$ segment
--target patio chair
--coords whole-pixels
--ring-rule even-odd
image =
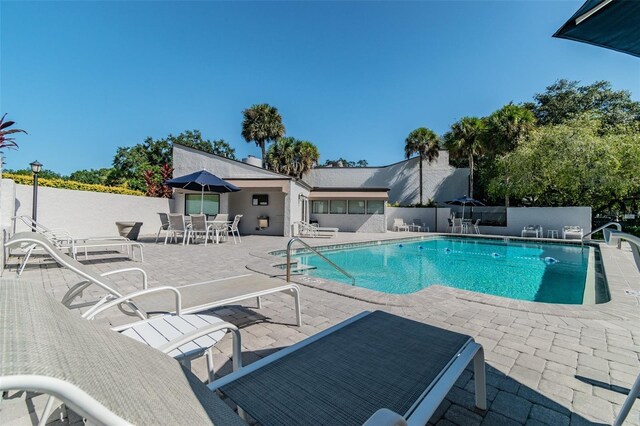
[[[244,215],[235,215],[234,219],[232,223],[228,225],[227,232],[231,234],[234,240],[234,244],[236,244],[236,236],[238,237],[238,241],[241,242],[241,238],[239,232],[238,226],[240,221],[243,216]]]
[[[164,243],[166,245],[168,240],[171,238],[177,243],[179,236],[182,236],[182,243],[184,246],[188,237],[188,232],[189,230],[183,215],[178,213],[171,213],[168,215],[169,221],[169,228],[168,228]]]
[[[584,234],[583,229],[582,227],[578,226],[564,226],[563,229],[563,239],[582,239]]]
[[[482,219],[478,219],[472,224],[475,234],[480,234],[480,230],[479,227],[481,220]]]
[[[402,218],[394,218],[393,226],[393,230],[397,232],[402,231],[409,231],[409,225],[406,224]]]
[[[277,279],[248,274],[240,276],[173,287],[180,293],[183,314],[199,313],[217,307],[233,304],[255,298],[260,309],[261,296],[282,292],[291,295],[294,299],[294,304],[297,326],[302,324],[300,304],[300,289],[296,284],[284,282]],[[115,274],[133,272],[141,274],[141,290],[148,289],[147,273],[142,269],[134,267],[111,271],[100,274],[92,266],[84,265],[61,252],[45,238],[37,233],[26,232],[15,234],[4,245],[9,248],[19,248],[23,246],[37,245],[50,255],[58,264],[69,269],[84,279],[69,289],[62,299],[62,303],[69,308],[91,307],[83,315],[90,315],[102,305],[113,300],[128,301],[128,296],[118,291],[116,286],[108,277]],[[175,312],[175,306],[160,294],[148,294],[136,295],[137,302],[127,311],[121,309],[125,314],[137,316],[141,319],[147,319],[145,312]],[[74,304],[75,300],[88,288],[94,284],[106,293],[97,301]]]
[[[462,218],[455,218],[455,216],[452,220],[452,228],[451,232],[456,234],[456,230],[457,228],[462,235],[466,229],[465,224]]]
[[[411,230],[419,232],[424,229],[425,232],[429,232],[429,227],[425,226],[421,218],[414,218],[412,224],[409,225]]]
[[[406,425],[426,424],[455,382],[473,360],[474,367],[475,404],[479,409],[486,409],[486,386],[483,348],[470,337],[382,312],[366,312],[240,369],[238,363],[234,362],[235,371],[206,386],[191,373],[165,354],[113,332],[92,322],[81,320],[63,308],[41,289],[21,283],[2,281],[0,287],[0,339],[3,343],[3,361],[0,365],[0,390],[26,390],[48,394],[60,400],[91,424],[198,424],[238,425],[245,423],[216,394],[215,389],[238,405],[238,414],[247,413],[260,424],[382,424],[381,419],[392,420],[385,424]]]
[[[160,218],[161,224],[156,237],[155,243],[157,243],[159,239],[160,235],[162,231],[167,231],[169,227],[169,221],[168,214],[166,213],[158,213]]]
[[[310,224],[304,221],[300,221],[296,223],[298,227],[298,232],[301,237],[317,237],[317,231],[315,227],[314,227]]]
[[[13,216],[14,221],[20,220],[37,233],[42,235],[58,248],[67,252],[75,259],[79,250],[84,250],[86,260],[88,257],[88,248],[118,248],[126,251],[128,256],[135,260],[135,255],[134,248],[138,248],[140,255],[140,262],[144,261],[143,244],[136,241],[132,241],[127,238],[118,236],[104,237],[74,238],[68,231],[61,229],[50,229],[35,221],[30,216]],[[18,276],[22,273],[35,247],[27,247],[25,250],[25,256],[18,271]]]
[[[206,246],[211,234],[213,234],[212,225],[207,225],[206,214],[197,214],[193,215],[190,215],[190,226],[188,227],[186,239],[188,245],[190,240],[194,241],[199,236],[205,237],[204,238],[205,247]]]

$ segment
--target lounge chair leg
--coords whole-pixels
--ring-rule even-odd
[[[18,270],[18,271],[17,275],[20,276],[24,270],[29,259],[32,253],[35,248],[35,245],[32,245],[27,251],[24,259]]]
[[[300,296],[299,291],[296,287],[296,289],[291,289],[292,295],[294,297],[294,301],[296,318],[296,322],[297,326],[301,326],[302,324],[301,313]]]
[[[208,383],[212,383],[214,380],[214,373],[215,375],[213,357],[211,350],[211,348],[210,348],[205,351],[205,355],[207,364],[208,376]]]
[[[38,426],[42,426],[46,425],[47,421],[47,420],[50,416],[54,406],[56,400],[53,396],[49,396],[46,403],[45,407],[38,423]]]
[[[262,307],[261,298],[259,295],[257,298],[257,309],[261,309]]]
[[[476,406],[483,410],[487,410],[486,393],[486,379],[485,368],[484,351],[481,346],[476,353],[474,357],[474,372],[475,392]]]

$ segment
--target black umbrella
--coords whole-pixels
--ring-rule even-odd
[[[220,178],[205,170],[204,170],[165,181],[165,184],[170,187],[179,188],[196,191],[201,191],[201,214],[203,213],[204,195],[204,191],[209,192],[224,193],[241,191],[240,189],[232,184]]]
[[[634,0],[587,0],[584,4],[553,36],[591,44],[640,57],[640,1]]]
[[[477,206],[484,206],[486,205],[478,200],[465,196],[457,198],[453,200],[447,201],[444,203],[451,205],[461,205],[463,206],[462,213],[462,217],[464,220],[464,210],[466,205]]]

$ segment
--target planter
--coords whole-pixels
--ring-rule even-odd
[[[125,237],[131,240],[137,240],[141,228],[144,222],[115,222],[120,236]]]

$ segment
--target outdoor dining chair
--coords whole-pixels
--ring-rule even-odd
[[[204,237],[205,247],[210,237],[213,233],[212,225],[207,224],[206,215],[204,214],[191,214],[190,217],[190,225],[188,228],[186,241],[188,246],[190,239],[195,243],[197,237]]]
[[[241,239],[238,227],[240,221],[243,216],[244,215],[235,215],[234,219],[232,223],[228,225],[227,232],[231,234],[233,238],[234,242],[235,245],[236,243],[236,236],[238,237],[238,241],[241,242]]]
[[[171,213],[168,215],[169,221],[169,225],[165,239],[164,244],[167,244],[168,239],[173,239],[177,244],[178,237],[182,236],[182,243],[184,246],[188,237],[188,232],[189,230],[183,215],[178,213]]]
[[[157,233],[155,243],[157,243],[159,239],[160,235],[162,231],[167,231],[169,227],[169,221],[168,214],[166,213],[158,213],[160,218],[161,224],[161,225]]]

